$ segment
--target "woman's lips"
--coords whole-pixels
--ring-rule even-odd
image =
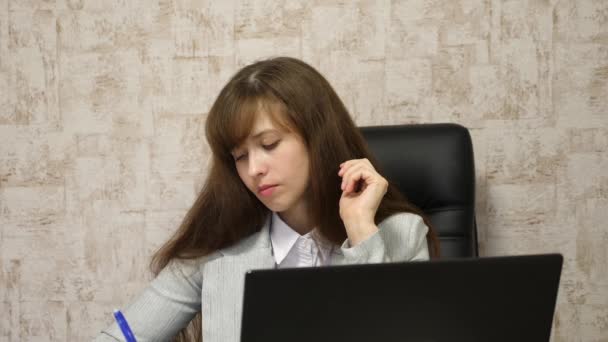
[[[263,196],[270,196],[274,191],[277,186],[278,185],[271,185],[273,186],[268,186],[262,187],[260,191],[258,192]]]

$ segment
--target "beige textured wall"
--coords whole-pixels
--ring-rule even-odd
[[[111,309],[124,304],[147,283],[149,255],[178,224],[204,178],[209,152],[199,125],[219,89],[237,68],[262,56],[289,55],[301,58],[319,68],[334,85],[360,125],[414,122],[457,122],[471,128],[476,152],[481,250],[484,255],[560,252],[566,257],[554,328],[554,341],[608,341],[608,17],[608,0],[426,0],[294,1],[0,0],[0,341],[82,341],[111,321]]]

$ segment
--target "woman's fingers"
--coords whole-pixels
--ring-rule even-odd
[[[348,165],[343,166],[341,174],[342,180],[341,189],[346,192],[347,192],[350,187],[351,183],[353,180],[353,176],[355,172],[356,171],[360,169],[361,165],[353,163],[346,164]]]
[[[340,169],[338,173],[339,176],[343,176],[346,172],[354,166],[359,165],[367,165],[371,168],[373,169],[373,167],[369,160],[365,159],[353,159],[347,161],[340,164]]]
[[[359,164],[361,163],[366,164],[369,166],[373,168],[372,164],[371,163],[367,158],[362,158],[364,159],[354,159],[348,160],[340,164],[340,171],[339,173],[344,171],[345,170],[346,170],[353,165]]]
[[[374,177],[381,178],[381,177],[376,171],[367,159],[362,159],[358,160],[351,160],[343,163],[339,174],[342,178],[341,188],[346,194],[362,189],[357,189],[357,186],[360,181],[364,181],[363,189],[369,184],[373,182]]]
[[[355,167],[349,171],[349,176],[345,190],[346,193],[350,193],[355,192],[359,190],[363,190],[369,182],[367,181],[371,176],[370,171],[363,166],[358,166],[360,167]],[[357,187],[360,182],[362,183],[362,189],[357,189]]]

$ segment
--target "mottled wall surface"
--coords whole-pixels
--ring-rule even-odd
[[[466,0],[254,1],[0,0],[0,341],[82,341],[94,335],[111,320],[111,309],[127,303],[148,281],[147,263],[153,250],[176,228],[205,176],[209,152],[200,126],[217,92],[236,68],[264,56],[287,55],[302,58],[322,71],[333,84],[360,125],[423,122],[457,122],[471,128],[476,154],[480,247],[483,255],[561,252],[566,256],[554,328],[554,341],[608,341],[608,0]]]

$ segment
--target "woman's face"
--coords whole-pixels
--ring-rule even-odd
[[[238,173],[241,179],[249,190],[270,210],[288,215],[302,215],[306,212],[307,204],[305,197],[309,182],[309,159],[307,149],[301,137],[296,133],[287,131],[274,123],[266,110],[261,107],[250,134],[244,142],[232,151]]]

